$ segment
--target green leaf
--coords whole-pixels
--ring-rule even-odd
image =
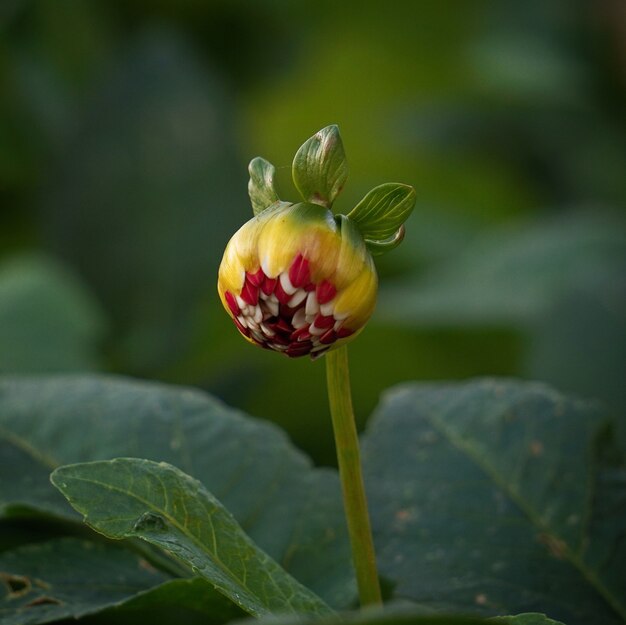
[[[422,326],[458,326],[465,327],[495,325],[528,328],[549,311],[565,292],[599,281],[599,277],[623,275],[626,265],[626,240],[623,218],[619,215],[588,212],[564,215],[525,224],[509,224],[475,238],[470,245],[454,254],[451,258],[414,278],[388,286],[379,298],[380,315],[388,320]]]
[[[405,235],[405,228],[403,224],[392,236],[387,239],[381,240],[365,239],[365,244],[372,255],[376,256],[392,250],[398,247],[404,239]]]
[[[66,502],[59,493],[50,488],[49,479],[50,472],[56,465],[49,459],[42,456],[23,441],[0,428],[0,516],[6,516],[19,515],[22,508],[30,508],[39,509],[58,516],[68,516],[69,510]]]
[[[489,623],[493,623],[493,625],[507,624],[508,625],[564,625],[562,622],[548,618],[546,615],[538,613],[525,613],[520,615],[502,617],[491,619],[490,618]]]
[[[7,261],[0,268],[0,373],[34,373],[94,369],[98,367],[97,345],[103,334],[105,325],[103,313],[83,284],[67,269],[52,259],[38,256],[22,256]]]
[[[371,190],[366,195],[347,216],[354,221],[365,239],[375,241],[384,241],[395,237],[398,231],[410,215],[414,207],[416,195],[413,187],[398,183],[385,183]]]
[[[365,437],[363,456],[379,565],[382,575],[395,583],[394,595],[449,611],[477,611],[488,615],[539,610],[572,625],[600,622],[606,625],[622,624],[626,611],[624,516],[626,509],[626,469],[611,450],[613,445],[606,414],[598,404],[569,398],[540,384],[509,381],[488,380],[454,384],[410,384],[389,394],[374,418]]]
[[[542,380],[563,390],[601,399],[626,418],[626,387],[623,383],[623,355],[626,349],[626,328],[623,303],[626,290],[626,222],[621,214],[597,210],[569,214],[565,213],[527,223],[504,225],[480,236],[467,236],[472,241],[447,260],[414,274],[413,278],[381,286],[377,311],[378,318],[387,322],[421,329],[471,330],[508,328],[520,334],[522,352],[516,359],[517,370],[525,377]],[[403,252],[420,249],[411,243],[403,247]]]
[[[74,508],[83,514],[88,524],[108,537],[116,539],[138,537],[171,553],[212,583],[216,589],[252,615],[259,616],[267,613],[328,614],[333,612],[321,599],[294,579],[266,554],[256,546],[222,504],[197,481],[171,465],[140,459],[117,459],[106,461],[69,465],[58,468],[51,474],[51,481],[68,499]]]
[[[293,179],[296,187],[305,201],[318,204],[330,208],[346,182],[348,173],[347,164],[342,141],[336,124],[324,128],[307,140],[299,149],[293,161],[292,170]]]
[[[73,538],[65,538],[47,542],[28,545],[0,554],[0,625],[28,625],[53,621],[64,618],[78,618],[124,602],[137,594],[168,581],[169,577],[155,569],[137,555],[119,547]]]
[[[117,331],[113,348],[118,366],[134,373],[151,372],[179,363],[183,354],[195,345],[198,310],[206,301],[207,285],[213,284],[225,242],[249,216],[240,194],[245,181],[233,139],[233,103],[220,77],[177,32],[165,28],[147,29],[119,54],[110,71],[95,82],[89,98],[73,111],[62,151],[51,162],[39,212],[49,246],[78,268],[110,313]]]
[[[402,602],[386,604],[383,609],[376,608],[344,613],[319,619],[279,617],[264,617],[258,621],[261,625],[293,625],[304,624],[327,625],[338,625],[345,623],[352,625],[564,625],[541,614],[535,613],[529,613],[511,616],[488,618],[459,614],[433,613],[416,604]],[[235,625],[241,625],[252,621],[240,621]]]
[[[103,611],[102,618],[105,622],[118,624],[122,616],[135,617],[124,621],[134,624],[138,622],[157,622],[161,625],[169,624],[178,625],[182,619],[188,624],[193,616],[197,618],[191,622],[198,622],[204,625],[219,625],[245,616],[245,612],[217,591],[203,578],[195,577],[186,579],[174,579],[144,592],[138,593],[123,603]]]
[[[274,186],[275,167],[266,160],[260,157],[256,157],[250,163],[248,169],[250,177],[248,185],[248,191],[253,209],[254,215],[257,215],[265,209],[280,200]]]
[[[0,511],[14,516],[26,506],[76,521],[76,514],[46,479],[52,469],[58,465],[127,456],[141,457],[174,464],[201,481],[236,518],[248,535],[287,571],[334,607],[346,607],[353,601],[356,593],[337,474],[329,469],[313,469],[309,460],[293,447],[277,427],[243,415],[200,391],[105,376],[55,376],[27,378],[0,378],[0,465]]]

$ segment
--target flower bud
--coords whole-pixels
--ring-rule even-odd
[[[281,352],[291,357],[309,355],[314,358],[354,337],[364,326],[374,309],[377,289],[377,277],[374,263],[361,235],[351,220],[341,215],[336,217],[324,206],[307,202],[295,204],[276,202],[241,227],[228,243],[219,269],[218,290],[222,302],[241,334],[249,341],[261,347]]]

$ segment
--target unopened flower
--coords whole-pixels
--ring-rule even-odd
[[[314,358],[354,337],[361,331],[374,310],[377,290],[377,276],[372,255],[392,249],[401,241],[404,233],[403,223],[414,207],[414,190],[394,182],[376,187],[347,215],[334,215],[330,209],[347,178],[347,168],[341,140],[336,126],[329,126],[312,137],[297,151],[293,166],[294,181],[305,201],[294,204],[280,201],[273,187],[274,167],[262,158],[251,161],[249,190],[255,216],[238,230],[228,243],[219,269],[218,290],[222,303],[242,335],[251,343],[294,357],[309,355]]]
[[[319,356],[337,343],[341,343],[356,335],[363,327],[373,311],[376,299],[377,277],[373,260],[360,234],[352,222],[344,216],[335,217],[329,210],[319,205],[308,203],[289,205],[278,202],[247,222],[232,238],[228,244],[219,270],[218,290],[223,303],[241,333],[252,343],[295,357],[307,355]]]

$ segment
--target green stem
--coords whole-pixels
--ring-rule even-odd
[[[353,411],[349,375],[347,347],[343,346],[326,354],[327,378],[328,394],[344,501],[344,505],[360,599],[362,606],[382,603],[379,581],[377,573],[373,541],[361,468],[358,438]]]

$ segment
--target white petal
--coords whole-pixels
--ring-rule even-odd
[[[307,322],[305,314],[304,309],[301,308],[295,313],[292,319],[292,324],[294,328],[298,329],[305,326],[311,322]]]
[[[275,335],[275,332],[269,328],[264,324],[261,324],[260,327],[261,330],[266,336],[271,337]]]
[[[324,304],[320,305],[320,311],[322,315],[327,316],[331,316],[333,313],[333,311],[335,303],[334,298],[328,302]]]
[[[309,332],[313,335],[320,335],[324,334],[327,330],[327,328],[319,328],[313,324],[311,324],[309,328]]]
[[[293,286],[290,280],[287,271],[280,274],[279,279],[282,287],[285,292],[290,295],[294,294],[297,288],[297,287]]]
[[[319,310],[319,306],[316,295],[315,291],[311,291],[308,295],[305,309],[306,315],[315,315]]]
[[[271,313],[274,316],[278,316],[279,312],[279,303],[277,299],[273,296],[271,296],[275,298],[272,300],[271,298],[266,301],[266,304],[268,309]]]
[[[288,302],[288,307],[294,308],[298,306],[307,296],[307,292],[303,289],[298,289],[291,298]]]

